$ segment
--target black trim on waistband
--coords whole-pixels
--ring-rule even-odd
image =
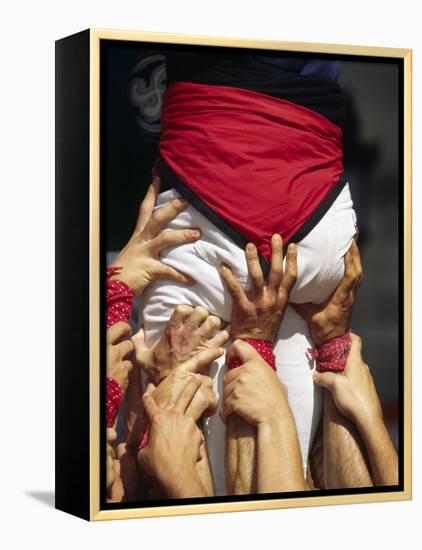
[[[296,232],[292,236],[285,244],[286,246],[290,243],[297,243],[304,239],[315,227],[319,223],[338,197],[347,183],[345,179],[340,178],[336,185],[333,187],[317,208]]]
[[[249,240],[244,237],[241,233],[225,220],[210,207],[176,175],[173,171],[159,155],[154,163],[154,167],[163,179],[170,187],[174,187],[180,194],[184,198],[237,245],[244,250]],[[318,207],[291,238],[283,243],[283,255],[286,255],[288,243],[297,243],[304,239],[320,221],[335,201],[346,184],[346,180],[340,179],[336,185],[331,190]],[[270,265],[262,254],[258,251],[260,264],[265,278],[268,276]]]

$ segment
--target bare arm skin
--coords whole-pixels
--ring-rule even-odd
[[[197,474],[205,491],[206,495],[210,496],[214,496],[214,487],[208,455],[205,439],[202,442],[199,453],[199,458],[195,465],[196,474]]]
[[[257,492],[257,432],[255,427],[244,421],[242,417],[233,414],[227,419],[226,436],[226,451],[225,455],[226,467],[226,484],[228,494],[252,494]]]
[[[383,420],[381,408],[373,380],[368,367],[362,360],[361,351],[361,339],[357,336],[352,334],[352,344],[345,370],[341,374],[327,373],[315,373],[314,378],[316,383],[326,388],[330,393],[334,404],[339,414],[351,421],[358,431],[367,455],[370,468],[371,476],[363,477],[363,469],[358,470],[362,478],[356,478],[355,485],[345,485],[347,486],[378,485],[396,485],[398,481],[398,457]],[[354,465],[353,472],[357,472],[356,465],[352,462],[357,460],[358,453],[347,456],[339,445],[334,445],[334,451],[338,456],[338,461],[346,461],[350,462],[350,468]],[[357,461],[360,468],[365,455],[359,446],[361,461]]]
[[[325,390],[324,401],[323,430],[324,460],[324,480],[326,489],[338,488],[369,487],[373,485],[367,462],[364,445],[358,431],[353,423],[339,412],[330,393]]]
[[[228,372],[224,378],[223,405],[221,412],[222,420],[226,421],[233,414],[243,419],[245,423],[255,428],[257,434],[256,447],[256,492],[261,493],[307,490],[307,486],[304,479],[300,449],[295,423],[287,399],[287,391],[275,373],[252,346],[240,340],[236,340],[227,353],[230,359],[233,355],[242,361],[241,366]]]
[[[302,468],[302,462],[297,433],[293,417],[291,413],[275,422],[259,425],[258,429],[257,488],[257,493],[265,493],[307,490],[308,488],[304,479]]]
[[[256,247],[251,242],[247,245],[245,253],[252,286],[251,290],[245,291],[227,266],[221,266],[220,273],[233,299],[233,306],[231,324],[231,335],[233,339],[240,339],[251,338],[273,341],[287,305],[289,292],[296,282],[297,272],[295,245],[290,245],[288,250],[286,264],[286,270],[283,274],[283,243],[280,235],[273,235],[271,243],[272,254],[270,274],[266,283],[263,276]],[[249,494],[257,492],[257,435],[256,428],[233,415],[227,421],[226,444],[226,473],[227,489],[230,494]]]
[[[366,487],[372,484],[361,436],[353,423],[342,415],[334,405],[330,395],[326,393],[324,397],[323,426],[323,475],[325,488]],[[311,336],[316,345],[320,345],[334,338],[344,334],[350,329],[350,321],[357,290],[362,280],[362,267],[357,244],[353,242],[351,248],[345,256],[345,270],[344,275],[333,295],[321,304],[291,304],[296,310],[307,322]]]
[[[357,425],[364,442],[369,458],[373,478],[375,486],[392,486],[398,484],[398,460],[397,453],[391,440],[390,436],[381,416],[380,417],[364,420]]]

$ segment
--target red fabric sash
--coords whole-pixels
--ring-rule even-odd
[[[270,240],[273,233],[280,233],[286,244],[314,212],[337,183],[343,171],[342,155],[342,131],[322,115],[290,102],[252,91],[227,87],[177,82],[170,85],[166,93],[162,116],[162,135],[160,145],[160,155],[170,169],[209,207],[247,239],[255,243],[266,259],[270,259]]]

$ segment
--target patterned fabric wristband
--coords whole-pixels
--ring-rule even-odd
[[[117,415],[118,409],[123,400],[123,394],[122,390],[120,386],[116,380],[112,378],[107,378],[106,383],[106,427],[113,427]]]
[[[319,372],[324,372],[328,371],[333,372],[341,372],[344,370],[351,345],[351,332],[350,330],[341,336],[328,341],[314,349],[308,349],[308,357],[316,360],[316,370]]]
[[[106,296],[106,326],[108,328],[120,321],[128,322],[131,315],[134,303],[134,295],[131,289],[123,282],[119,280],[109,280],[110,277],[119,273],[123,269],[120,267],[112,267],[107,269]]]
[[[272,369],[276,372],[276,362],[272,347],[272,342],[267,340],[255,339],[251,339],[247,338],[242,340],[249,344],[256,349],[265,361],[269,364]],[[226,368],[231,369],[239,367],[242,364],[240,359],[234,356],[229,362]]]

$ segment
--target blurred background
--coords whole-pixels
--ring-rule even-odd
[[[359,59],[359,62],[343,60],[339,81],[348,99],[347,117],[344,127],[344,149],[345,175],[350,184],[360,229],[359,243],[365,274],[353,315],[352,330],[362,337],[365,360],[371,368],[380,397],[388,427],[396,445],[398,441],[398,406],[401,365],[399,342],[400,315],[399,304],[399,198],[401,193],[399,167],[400,130],[399,126],[400,76],[398,62],[373,62]],[[168,50],[161,46],[106,42],[102,49],[101,64],[101,134],[101,188],[106,190],[106,221],[105,228],[108,263],[125,244],[132,232],[139,205],[151,180],[151,169],[158,151],[162,101],[166,86],[166,55]]]

